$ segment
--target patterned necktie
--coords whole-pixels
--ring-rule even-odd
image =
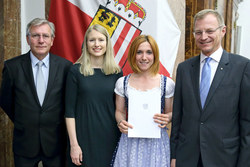
[[[207,57],[205,60],[204,66],[203,67],[201,76],[200,89],[200,96],[202,108],[203,108],[209,91],[210,86],[211,74],[211,68],[209,64],[209,63],[211,59],[210,57]]]
[[[44,77],[42,72],[42,68],[43,62],[41,61],[40,60],[37,64],[38,67],[36,79],[36,87],[37,93],[39,100],[39,101],[42,106],[44,98],[46,90],[46,86]]]

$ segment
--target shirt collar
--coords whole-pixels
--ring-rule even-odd
[[[222,47],[219,47],[214,53],[209,56],[210,57],[215,61],[219,63],[220,60],[222,55],[223,51]],[[202,63],[203,62],[205,58],[207,58],[207,56],[205,56],[201,51],[200,58],[200,63]]]
[[[33,53],[30,51],[30,55],[32,67],[33,67],[37,66],[35,65],[41,60],[37,59],[37,57],[35,57]],[[48,68],[49,66],[49,54],[41,61],[43,62],[45,67]]]

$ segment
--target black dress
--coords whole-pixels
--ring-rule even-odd
[[[77,138],[79,144],[82,150],[83,154],[83,159],[82,166],[89,167],[108,167],[110,164],[112,159],[112,155],[118,142],[120,135],[119,129],[117,128],[115,118],[115,97],[114,90],[115,84],[117,79],[122,76],[122,73],[109,75],[105,75],[100,69],[94,69],[94,75],[90,76],[84,76],[80,73],[79,68],[79,64],[75,64],[70,70],[67,78],[66,93],[66,112],[65,114],[66,118],[75,118]],[[70,149],[68,149],[68,166],[74,166],[71,160],[69,153]]]

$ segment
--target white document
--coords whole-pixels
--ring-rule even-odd
[[[153,117],[156,113],[161,113],[161,90],[159,89],[155,89],[148,91],[138,91],[134,89],[130,89],[129,91],[128,104],[128,123],[130,123],[133,127],[133,129],[128,128],[128,137],[145,138],[160,138],[161,136],[161,129],[162,128],[158,127],[158,123],[155,123]]]

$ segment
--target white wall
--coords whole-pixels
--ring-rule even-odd
[[[240,45],[239,54],[249,58],[250,59],[249,49],[250,47],[250,18],[249,20],[250,13],[249,15],[250,7],[250,0],[243,0],[243,2],[239,3],[238,9],[239,17],[237,23],[238,26],[241,26],[241,28]]]
[[[26,27],[29,22],[33,19],[38,17],[43,18],[45,18],[45,0],[21,0],[21,50],[22,54],[27,52],[28,50],[29,52],[29,46],[26,41]]]

